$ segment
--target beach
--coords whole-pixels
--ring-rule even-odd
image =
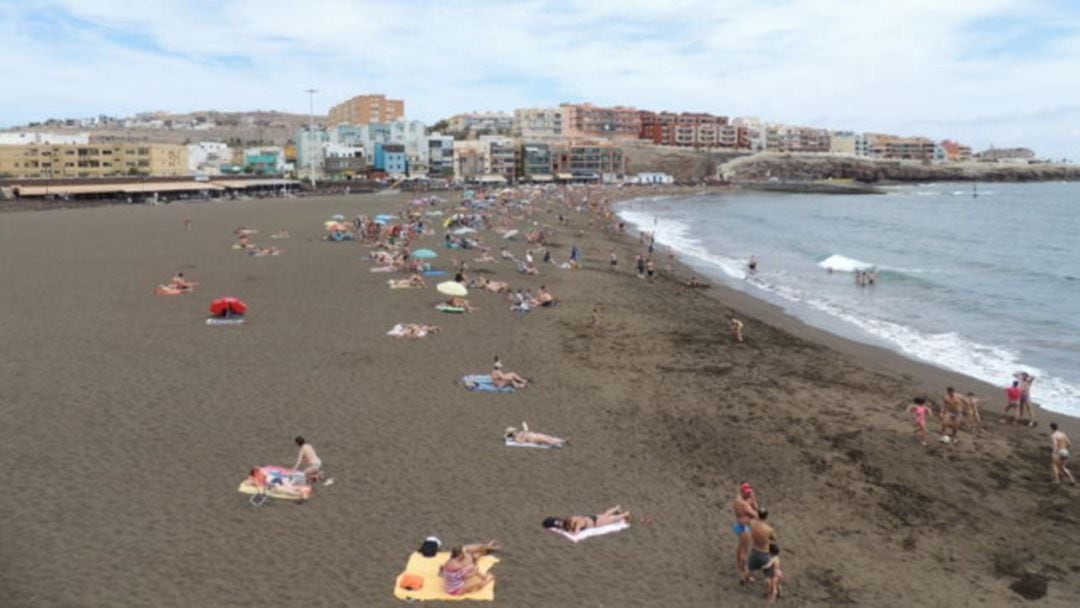
[[[442,231],[418,242],[439,252],[438,267],[454,256],[515,287],[546,285],[562,304],[517,316],[496,294],[470,293],[475,314],[443,315],[432,306],[445,298],[431,289],[390,290],[359,243],[323,241],[328,216],[397,212],[412,196],[358,196],[53,210],[0,214],[0,331],[5,347],[0,447],[9,485],[0,502],[0,606],[284,606],[395,605],[393,582],[424,537],[435,534],[448,545],[497,539],[506,547],[496,568],[495,604],[510,606],[759,606],[762,588],[742,589],[735,570],[730,502],[740,482],[754,483],[784,550],[784,605],[1019,605],[1070,606],[1080,600],[1080,507],[1077,488],[1051,485],[1046,423],[1055,419],[1075,441],[1080,435],[1075,419],[1040,412],[1037,430],[1000,425],[1003,389],[819,331],[740,291],[681,287],[690,271],[680,266],[649,284],[632,273],[637,238],[605,234],[573,210],[543,204],[528,218],[555,225],[551,254],[564,261],[575,243],[586,255],[580,271],[540,263],[537,277],[517,274],[510,263],[472,264],[473,253],[441,249]],[[253,465],[293,463],[298,433],[314,443],[335,482],[301,506],[281,501],[254,508],[235,490]],[[919,446],[903,409],[922,391],[939,401],[947,385],[982,394],[988,429],[953,446]],[[544,516],[599,512],[618,503],[635,515],[631,530],[574,544],[540,527]],[[486,373],[495,355],[533,382],[515,394],[472,393],[455,382],[465,374]],[[572,441],[561,451],[504,448],[502,430],[521,422]],[[238,328],[203,324],[211,298],[237,296],[249,303],[248,323]],[[238,225],[260,230],[254,240],[283,248],[282,256],[253,258],[231,249]],[[200,284],[195,294],[155,297],[154,286],[179,270]],[[441,332],[414,342],[384,335],[398,322],[436,323]],[[745,322],[746,344],[733,343],[726,324],[732,314]],[[625,189],[591,196],[636,197],[657,191]],[[619,254],[619,271],[607,268],[611,248]],[[293,238],[270,242],[269,234],[282,228]],[[499,235],[483,233],[486,243],[502,246]],[[506,242],[519,257],[527,243]]]

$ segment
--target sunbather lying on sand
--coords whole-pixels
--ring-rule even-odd
[[[434,325],[411,323],[398,323],[387,333],[393,337],[408,338],[423,338],[429,333],[438,333],[440,328]]]
[[[508,427],[504,433],[504,437],[520,443],[527,443],[557,447],[563,447],[567,440],[541,433],[530,431],[526,422],[522,422],[522,427],[520,430],[515,427]]]
[[[165,285],[167,287],[179,290],[183,292],[189,292],[194,290],[194,288],[199,284],[196,282],[186,280],[183,272],[179,272],[171,278],[170,282]]]
[[[249,252],[249,255],[253,257],[276,256],[280,254],[282,250],[276,247],[270,246],[272,247],[257,247],[252,251]]]
[[[476,309],[470,305],[470,303],[464,298],[455,296],[450,298],[446,303],[449,306],[457,308],[462,308],[469,312],[474,312]]]
[[[524,388],[528,383],[527,379],[514,372],[503,372],[500,365],[497,361],[497,365],[490,374],[493,384],[497,387],[501,388],[509,385],[515,388]]]
[[[495,580],[491,573],[481,574],[477,564],[478,558],[499,549],[500,545],[495,540],[487,543],[458,546],[452,549],[450,559],[440,567],[439,574],[443,582],[444,590],[450,595],[456,596],[463,595],[479,590]]]
[[[271,235],[271,238],[278,239],[290,238],[293,235],[287,230],[282,229],[277,231]]]
[[[494,257],[487,253],[474,259],[475,263],[485,263],[492,262],[496,261]]]
[[[388,283],[393,287],[398,288],[421,288],[426,287],[426,283],[420,274],[413,274],[407,279],[388,279]]]
[[[591,528],[604,526],[620,522],[628,522],[631,517],[630,513],[623,510],[617,505],[600,514],[587,516],[549,517],[544,519],[543,524],[545,528],[561,529],[572,534]]]

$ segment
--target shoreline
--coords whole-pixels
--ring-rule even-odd
[[[903,410],[913,391],[976,387],[972,380],[817,330],[762,299],[716,284],[706,292],[678,285],[691,270],[681,264],[649,284],[628,268],[640,247],[632,237],[608,234],[566,204],[540,202],[517,221],[555,224],[551,252],[561,262],[576,243],[586,254],[580,271],[541,265],[539,276],[519,275],[509,263],[492,263],[488,277],[532,288],[545,283],[562,304],[519,316],[495,294],[469,294],[478,313],[446,316],[433,311],[435,290],[389,290],[383,273],[371,273],[364,246],[323,241],[322,220],[334,213],[381,213],[402,208],[411,195],[231,201],[216,205],[100,208],[2,216],[0,248],[13,265],[0,309],[35,313],[0,315],[12,358],[0,445],[18,492],[3,495],[0,602],[15,605],[125,604],[148,605],[309,605],[312,601],[393,605],[392,582],[420,541],[433,532],[449,545],[497,537],[508,549],[496,569],[496,602],[514,606],[648,606],[759,605],[761,589],[741,589],[734,572],[729,502],[739,482],[752,481],[770,510],[785,552],[785,605],[1023,604],[1011,586],[1042,579],[1042,605],[1069,605],[1080,593],[1076,492],[1049,485],[1044,424],[1033,430],[995,424],[953,446],[918,446]],[[234,490],[249,466],[291,461],[298,432],[314,443],[336,482],[302,507],[278,503],[256,509]],[[595,512],[619,503],[636,515],[630,531],[573,545],[539,528],[546,515]],[[471,394],[454,381],[488,366],[494,354],[533,382],[515,395]],[[235,226],[292,231],[281,256],[254,259],[230,249]],[[571,437],[569,447],[551,452],[507,449],[499,433],[525,419],[536,430]],[[245,327],[213,329],[201,324],[211,297],[242,296],[252,307]],[[200,283],[197,294],[175,298],[154,297],[151,286],[179,268]],[[395,322],[435,322],[443,331],[417,343],[384,336]],[[252,572],[306,572],[283,587],[247,585]],[[577,189],[575,196],[650,196],[658,190]],[[729,313],[745,320],[746,344],[734,345],[726,332]],[[438,233],[419,242],[439,250],[438,264],[473,254],[442,249]],[[527,244],[485,234],[493,246],[507,245],[520,257]],[[616,249],[622,267],[608,268],[607,250]],[[1000,409],[991,397],[983,411],[992,420]],[[64,236],[42,249],[42,234]]]

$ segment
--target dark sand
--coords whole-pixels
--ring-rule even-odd
[[[390,606],[394,578],[423,537],[435,533],[449,544],[497,538],[507,547],[496,573],[496,604],[510,606],[759,606],[761,589],[741,589],[735,575],[728,503],[739,481],[753,481],[778,530],[788,582],[780,605],[952,606],[1075,605],[1080,599],[1080,490],[1050,485],[1047,439],[1045,412],[1039,429],[991,428],[957,446],[919,446],[901,409],[917,390],[939,395],[947,383],[984,396],[984,418],[995,422],[1003,401],[1000,389],[816,331],[743,294],[724,289],[685,291],[666,279],[647,285],[629,271],[637,245],[621,243],[621,272],[607,271],[608,236],[563,229],[553,253],[563,260],[576,240],[588,255],[584,270],[573,272],[541,266],[541,277],[522,277],[505,262],[490,267],[515,286],[546,284],[564,305],[516,317],[494,294],[472,294],[478,314],[454,316],[434,312],[435,290],[389,290],[358,244],[319,241],[328,215],[391,210],[405,197],[367,195],[344,198],[255,201],[14,213],[0,215],[0,334],[4,349],[0,405],[0,454],[8,489],[0,498],[0,606]],[[302,507],[277,501],[255,510],[235,488],[254,464],[293,464],[295,433],[312,440],[335,482]],[[574,545],[539,527],[546,515],[595,512],[617,503],[652,520],[623,533]],[[486,373],[495,354],[536,383],[515,395],[472,394],[454,383],[464,373]],[[572,437],[572,446],[554,453],[504,448],[502,428],[524,420],[537,430]],[[248,326],[215,328],[202,325],[209,300],[219,295],[239,295],[251,305]],[[234,226],[258,227],[257,243],[284,247],[283,256],[254,259],[230,249]],[[194,296],[156,297],[152,288],[179,269],[202,284]],[[383,335],[397,321],[438,323],[443,333],[412,343]],[[730,310],[746,322],[747,345],[734,345],[726,334]],[[1045,597],[1028,603],[1009,586],[1038,594],[1046,581]],[[587,327],[594,304],[604,317],[598,333]],[[279,227],[293,231],[292,240],[269,240]],[[439,250],[441,233],[420,243]]]

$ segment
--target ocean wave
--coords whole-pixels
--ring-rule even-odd
[[[834,254],[818,263],[818,266],[835,271],[846,272],[853,272],[857,270],[864,270],[874,267],[874,264],[846,257],[840,254]]]
[[[720,269],[729,277],[742,280],[746,278],[743,261],[738,259],[715,254],[707,250],[700,241],[689,236],[690,225],[679,220],[667,218],[661,218],[645,212],[630,210],[621,210],[618,215],[638,229],[655,233],[656,243],[670,247],[680,255],[691,257],[712,264]]]

